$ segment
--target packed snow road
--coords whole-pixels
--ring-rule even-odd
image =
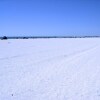
[[[67,39],[69,38],[65,39],[27,39],[19,40],[21,39],[11,40],[0,40],[0,100],[100,100],[100,38],[73,38]]]

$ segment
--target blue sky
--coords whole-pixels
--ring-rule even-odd
[[[0,0],[0,36],[5,36],[3,35],[10,36],[56,36],[83,35],[100,35],[100,0]]]

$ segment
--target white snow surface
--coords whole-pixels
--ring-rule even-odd
[[[0,100],[100,100],[100,38],[67,38],[63,39],[16,39],[0,40]]]

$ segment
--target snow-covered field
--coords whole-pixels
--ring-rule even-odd
[[[66,38],[67,39],[21,39],[17,39],[0,40],[0,100],[100,100],[100,38],[69,38],[71,39]]]

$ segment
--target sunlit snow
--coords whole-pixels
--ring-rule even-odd
[[[0,100],[100,100],[100,38],[67,38],[63,39],[16,39],[0,40]]]

